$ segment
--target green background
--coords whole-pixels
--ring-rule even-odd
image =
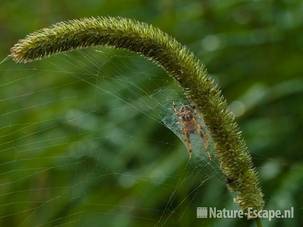
[[[180,104],[184,102],[179,88],[162,70],[141,57],[126,52],[97,47],[57,56],[27,65],[18,65],[9,60],[0,64],[0,226],[255,226],[255,222],[233,219],[196,219],[196,207],[211,207],[237,209],[232,199],[233,195],[227,190],[216,161],[207,161],[206,155],[199,150],[198,138],[192,138],[196,147],[193,159],[189,161],[185,146],[176,135],[180,136],[171,107],[173,100]],[[93,16],[123,16],[153,24],[173,36],[196,54],[207,67],[209,73],[217,82],[236,116],[253,158],[265,195],[266,209],[287,209],[293,206],[295,211],[295,219],[263,221],[265,226],[303,226],[303,160],[302,156],[303,140],[303,83],[302,74],[303,32],[303,2],[298,0],[281,1],[267,0],[242,1],[236,0],[214,1],[132,0],[40,1],[2,0],[0,4],[0,59],[6,58],[13,44],[30,32],[63,20]]]

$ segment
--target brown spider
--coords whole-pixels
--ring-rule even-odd
[[[191,158],[192,152],[192,145],[190,139],[190,134],[197,133],[201,138],[204,145],[204,147],[208,155],[209,160],[211,160],[211,158],[210,154],[207,150],[208,144],[208,140],[207,136],[205,132],[202,128],[204,126],[201,126],[196,118],[197,114],[194,106],[186,105],[182,105],[178,110],[174,102],[173,103],[173,109],[176,114],[178,118],[178,123],[182,128],[182,132],[187,149],[189,153],[189,158]]]

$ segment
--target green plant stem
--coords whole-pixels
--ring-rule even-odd
[[[256,226],[259,227],[263,227],[263,225],[260,218],[256,218],[255,220],[256,222]]]
[[[100,18],[87,18],[58,23],[48,28],[43,29],[28,35],[26,38],[21,40],[11,48],[11,56],[15,61],[24,63],[40,59],[54,54],[79,48],[100,45],[116,48],[122,48],[140,54],[161,66],[172,77],[176,80],[183,89],[185,94],[189,101],[197,107],[197,111],[202,115],[214,141],[216,146],[216,155],[220,164],[220,167],[227,180],[227,187],[232,191],[236,193],[234,200],[244,210],[249,208],[262,209],[264,204],[263,197],[256,172],[253,167],[252,161],[246,145],[243,139],[239,128],[235,121],[235,117],[228,109],[227,103],[216,84],[207,74],[205,67],[192,53],[173,38],[153,26],[129,19],[122,18],[102,17]]]

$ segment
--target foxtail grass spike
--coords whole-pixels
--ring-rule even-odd
[[[115,48],[122,48],[139,54],[151,60],[160,66],[172,77],[177,80],[179,84],[183,89],[188,100],[194,104],[199,112],[203,117],[212,137],[215,141],[216,153],[221,169],[226,178],[227,185],[230,190],[235,193],[234,201],[244,210],[251,208],[261,210],[264,204],[262,192],[258,182],[257,174],[253,166],[251,158],[238,126],[235,121],[234,115],[228,110],[226,101],[218,88],[212,79],[208,76],[204,65],[186,48],[169,35],[150,25],[129,19],[114,17],[100,17],[96,18],[87,18],[58,23],[48,28],[45,28],[30,34],[16,44],[12,47],[10,56],[17,62],[24,63],[40,59],[55,54],[76,49],[99,45]]]

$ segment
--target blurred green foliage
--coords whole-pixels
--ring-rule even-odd
[[[10,60],[0,64],[0,226],[217,226],[255,226],[253,222],[243,220],[223,219],[196,219],[196,207],[236,208],[215,163],[208,163],[204,156],[197,155],[189,163],[184,145],[162,120],[164,116],[173,119],[170,107],[173,100],[183,100],[178,87],[158,68],[140,57],[126,52],[102,48],[85,49],[26,65],[17,65]],[[26,34],[59,21],[88,16],[123,16],[137,19],[157,26],[190,48],[206,65],[210,74],[220,86],[238,120],[261,178],[267,209],[287,209],[293,205],[295,211],[295,219],[263,221],[265,226],[301,226],[303,222],[303,165],[302,161],[303,95],[302,63],[303,43],[303,2],[298,0],[285,1],[235,1],[164,0],[160,1],[134,0],[41,1],[3,0],[0,4],[0,58],[7,56],[12,45]]]

